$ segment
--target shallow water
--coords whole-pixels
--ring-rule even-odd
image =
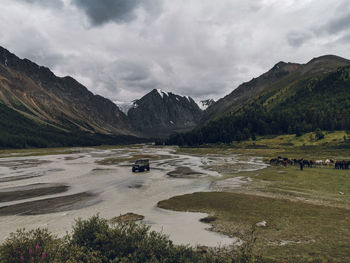
[[[238,170],[260,169],[264,167],[260,159],[235,156],[226,157],[214,156],[207,156],[203,157],[175,154],[171,148],[153,148],[144,146],[137,150],[119,149],[111,150],[85,149],[80,153],[33,157],[19,157],[1,158],[0,163],[0,192],[10,189],[27,189],[28,185],[41,184],[69,185],[68,191],[51,195],[33,197],[28,199],[8,202],[0,202],[0,240],[4,240],[9,234],[19,228],[31,229],[38,227],[46,227],[51,231],[61,236],[70,230],[75,218],[87,218],[98,213],[101,217],[110,218],[131,212],[145,216],[143,223],[150,225],[152,229],[166,233],[176,244],[204,245],[208,246],[227,245],[231,244],[237,240],[206,230],[210,226],[198,221],[207,214],[177,212],[160,209],[156,207],[157,202],[174,196],[201,191],[208,191],[211,183],[210,178],[222,176],[217,172],[205,169],[206,165],[222,162],[230,162],[234,168],[235,163]],[[73,205],[60,207],[59,212],[36,215],[21,215],[1,216],[1,207],[45,199],[77,194],[87,192],[95,195],[92,199],[79,201]],[[132,173],[129,162],[120,163],[116,165],[103,165],[96,163],[106,158],[124,158],[136,153],[167,156],[169,158],[151,162],[151,171],[142,173]],[[197,178],[172,178],[165,175],[179,166],[189,167],[194,171],[205,174]],[[239,182],[233,186],[239,188]],[[28,206],[27,210],[36,208]]]

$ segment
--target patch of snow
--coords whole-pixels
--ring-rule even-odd
[[[174,124],[174,122],[172,121],[169,122],[172,124]]]
[[[179,99],[180,98],[176,97],[176,100],[179,101]]]
[[[164,94],[167,96],[169,96],[168,92],[166,92],[160,89],[157,89],[158,94],[163,98]]]
[[[7,68],[8,64],[7,65],[8,61],[7,57],[5,57],[5,58],[5,65]]]
[[[135,102],[134,102],[132,106],[132,108],[136,109],[136,108],[140,106]]]
[[[136,102],[137,101],[127,102],[114,101],[114,102],[118,107],[121,111],[127,115],[128,111],[132,108],[137,108],[138,106]]]
[[[183,96],[190,102],[191,101],[189,96]]]
[[[204,100],[197,102],[197,106],[198,105],[200,109],[204,111],[205,110],[214,103],[216,102],[212,99],[206,99],[208,100]]]

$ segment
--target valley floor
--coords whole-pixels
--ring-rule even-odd
[[[266,166],[267,160],[280,156],[289,158],[350,160],[350,150],[343,147],[315,144],[305,146],[292,146],[280,145],[287,139],[294,144],[293,137],[260,138],[257,142],[244,142],[229,146],[177,149],[169,147],[139,146],[126,147],[67,148],[7,151],[0,151],[0,240],[4,240],[10,233],[18,228],[48,227],[51,232],[61,235],[70,230],[77,217],[87,218],[99,212],[103,218],[111,219],[128,212],[135,213],[154,229],[169,235],[178,244],[225,245],[256,238],[253,248],[254,253],[262,256],[266,262],[308,262],[350,262],[350,170],[337,170],[331,167],[305,168],[301,172],[298,166]],[[130,167],[133,161],[140,158],[151,159],[151,172],[132,173]],[[266,226],[255,226],[259,222],[263,225],[266,220]]]

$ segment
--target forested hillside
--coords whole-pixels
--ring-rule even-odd
[[[296,81],[289,85],[283,85],[277,88],[266,91],[259,96],[250,99],[246,104],[224,116],[210,122],[206,125],[189,133],[174,135],[166,142],[170,144],[189,145],[196,145],[206,143],[210,143],[238,141],[253,138],[257,135],[278,134],[294,134],[300,135],[303,133],[313,131],[319,128],[323,130],[350,130],[350,66],[345,66],[340,68],[333,72],[313,76]]]

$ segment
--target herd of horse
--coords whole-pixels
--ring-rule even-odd
[[[350,165],[350,161],[340,160],[327,159],[325,160],[316,160],[298,159],[294,159],[278,157],[276,158],[272,158],[270,161],[270,165],[280,166],[284,166],[285,167],[289,165],[299,165],[301,169],[304,167],[313,168],[330,167],[334,167],[335,169],[339,169],[343,170],[345,169],[349,169]]]

